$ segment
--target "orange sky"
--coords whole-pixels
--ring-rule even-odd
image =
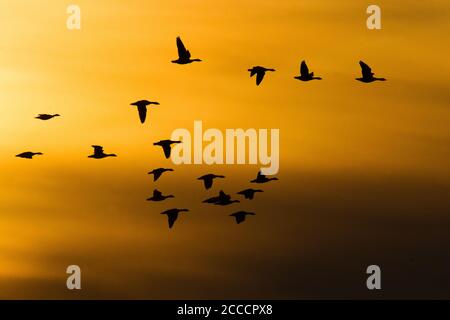
[[[262,297],[277,298],[366,296],[358,282],[367,262],[380,259],[396,277],[387,298],[407,294],[449,296],[449,289],[432,287],[435,279],[426,278],[432,260],[448,270],[449,262],[439,252],[439,245],[450,241],[442,228],[448,220],[450,173],[449,47],[450,7],[448,1],[376,1],[382,10],[382,31],[369,31],[365,25],[367,1],[186,1],[74,1],[81,7],[82,30],[66,30],[66,1],[0,0],[0,104],[4,110],[0,122],[0,298],[155,298]],[[199,202],[223,189],[232,194],[247,187],[260,166],[176,166],[175,173],[154,184],[146,173],[156,167],[172,165],[152,143],[169,137],[175,128],[192,129],[194,120],[202,120],[205,128],[280,128],[280,180],[264,187],[265,192],[253,201],[218,209]],[[193,56],[205,61],[182,67],[169,62],[176,58],[175,38],[180,35]],[[79,264],[83,273],[82,292],[69,292],[65,287],[65,268],[71,264]],[[389,80],[368,85],[356,82],[361,58],[371,66],[376,74]],[[136,110],[128,105],[139,99],[157,100],[162,104],[150,110],[146,124],[140,125]],[[171,207],[187,207],[191,209],[170,231],[160,212]],[[303,58],[322,80],[303,84],[293,79]],[[258,88],[246,70],[256,64],[277,69]],[[209,171],[228,176],[207,193],[195,178]],[[414,290],[405,286],[408,282],[398,275],[412,255],[417,265],[407,267],[422,279]],[[118,153],[118,158],[96,161],[87,158],[93,144],[103,145],[106,152]],[[177,197],[155,205],[145,201],[155,186],[165,193],[173,193]],[[236,226],[227,214],[241,209],[258,214],[243,225]],[[44,152],[44,156],[28,161],[13,156],[27,150]],[[33,118],[39,113],[58,113],[63,116],[44,123]]]

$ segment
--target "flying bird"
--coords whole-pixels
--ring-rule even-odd
[[[222,201],[223,202],[231,199],[231,197],[232,196],[228,195],[221,190],[219,193],[219,196],[212,197],[207,199],[202,202],[205,203],[210,203],[214,204],[220,201]]]
[[[314,77],[314,72],[312,72],[310,73],[305,61],[303,61],[301,62],[300,71],[300,76],[293,77],[296,79],[303,81],[318,80],[322,80],[322,78],[320,77]]]
[[[250,77],[253,77],[256,73],[256,85],[259,85],[262,81],[265,75],[266,71],[275,71],[275,69],[267,68],[259,66],[256,66],[248,70],[250,73]]]
[[[185,47],[180,37],[177,37],[176,42],[178,50],[178,58],[177,60],[173,60],[172,63],[181,64],[188,64],[194,62],[199,62],[203,60],[197,59],[191,59],[191,53]]]
[[[161,193],[161,192],[156,189],[153,192],[153,196],[147,199],[149,201],[162,201],[168,198],[174,198],[174,196],[172,195],[168,195],[166,196]]]
[[[243,211],[239,211],[229,215],[232,216],[235,218],[237,224],[239,224],[245,221],[247,215],[255,215],[255,213]]]
[[[88,156],[89,158],[100,159],[108,157],[117,157],[117,155],[115,154],[105,154],[103,150],[103,146],[93,145],[92,146],[94,149],[94,154]]]
[[[153,170],[149,172],[147,173],[149,174],[154,174],[153,181],[157,181],[161,175],[165,172],[170,171],[174,171],[174,169],[168,168],[158,168]]]
[[[221,198],[220,196],[219,198],[214,204],[214,205],[218,205],[223,206],[229,205],[233,203],[238,203],[241,201],[237,200],[231,200],[231,197]]]
[[[147,106],[150,105],[159,105],[159,102],[155,102],[146,100],[140,100],[135,102],[130,104],[130,105],[135,106],[137,106],[138,112],[141,123],[144,123],[146,118],[147,110]]]
[[[363,61],[359,61],[360,67],[361,67],[362,77],[360,78],[356,78],[356,80],[366,83],[370,83],[376,81],[386,81],[386,79],[384,78],[380,78],[374,77],[374,73],[372,72],[370,67],[365,63]]]
[[[171,145],[181,143],[181,141],[165,140],[161,140],[161,141],[153,143],[153,145],[157,146],[161,146],[163,149],[166,159],[170,158],[171,152]]]
[[[35,119],[45,120],[43,121],[51,119],[55,117],[59,117],[61,115],[57,114],[39,114]]]
[[[172,228],[174,224],[178,217],[178,214],[181,212],[186,212],[190,211],[187,209],[181,209],[173,208],[175,209],[170,209],[160,213],[162,214],[166,214],[168,217],[168,222],[169,228]]]
[[[253,189],[249,188],[251,189],[246,189],[241,191],[236,194],[239,194],[244,195],[245,198],[251,200],[254,198],[254,194],[257,192],[263,192],[263,190],[255,189]]]
[[[250,182],[255,183],[265,183],[273,180],[277,180],[279,179],[275,177],[271,178],[268,178],[260,172],[259,171],[256,179],[250,181]]]
[[[27,151],[29,152],[24,152],[17,155],[15,156],[17,157],[27,159],[31,159],[34,157],[32,156],[39,155],[43,155],[43,153],[39,152],[31,152]]]
[[[196,179],[199,180],[203,180],[205,188],[208,189],[210,189],[211,188],[213,183],[213,179],[218,178],[225,178],[225,176],[221,175],[209,174],[207,174],[202,176]]]

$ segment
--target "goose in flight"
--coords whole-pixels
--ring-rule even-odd
[[[166,196],[161,193],[161,192],[156,189],[153,192],[153,196],[147,199],[149,201],[162,201],[168,198],[174,198],[174,196],[172,195],[168,195]]]
[[[157,146],[161,146],[163,148],[164,154],[166,159],[170,158],[171,152],[171,145],[181,143],[181,141],[165,140],[161,140],[161,141],[153,143],[153,145]]]
[[[210,189],[211,188],[213,183],[213,179],[218,178],[225,178],[225,176],[221,175],[209,174],[207,174],[202,176],[196,179],[199,180],[203,180],[205,188],[208,189]]]
[[[243,211],[239,211],[229,215],[232,216],[235,218],[237,224],[239,224],[245,221],[247,215],[255,215],[255,213]]]
[[[185,47],[180,37],[176,37],[176,41],[178,52],[178,58],[177,60],[173,60],[172,63],[181,64],[188,64],[194,62],[199,62],[203,60],[197,59],[191,59],[191,53]]]
[[[273,180],[277,180],[279,179],[275,177],[271,178],[268,178],[260,172],[259,171],[256,179],[249,181],[252,183],[265,183]]]
[[[259,66],[256,66],[248,70],[250,73],[250,77],[253,77],[256,73],[256,85],[259,85],[262,81],[265,75],[266,71],[275,71],[275,69],[267,68]]]
[[[103,147],[98,145],[92,145],[92,146],[94,149],[94,154],[88,156],[89,158],[100,159],[108,157],[117,157],[117,155],[115,154],[105,154],[103,150]]]
[[[301,62],[300,71],[300,76],[293,77],[296,79],[303,81],[318,80],[322,80],[322,78],[320,77],[314,77],[314,72],[312,72],[310,73],[305,61],[304,60]]]
[[[210,203],[214,204],[220,201],[226,201],[231,199],[231,197],[232,196],[228,195],[221,190],[219,193],[219,196],[212,197],[203,201],[203,203]]]
[[[155,102],[146,100],[140,100],[135,102],[130,104],[130,105],[135,106],[137,106],[138,112],[141,123],[144,123],[146,118],[147,110],[147,106],[150,105],[159,105],[159,102]]]
[[[149,174],[153,174],[153,181],[157,181],[161,175],[165,172],[170,171],[174,171],[174,169],[168,168],[158,168],[153,170],[147,173]]]
[[[172,228],[174,224],[178,217],[178,214],[181,212],[187,212],[190,210],[186,209],[181,209],[173,208],[175,209],[170,209],[160,213],[162,214],[166,214],[168,218],[168,222],[169,228]]]
[[[34,118],[36,119],[45,120],[43,121],[51,119],[55,117],[59,117],[61,115],[57,114],[40,114]]]
[[[356,80],[366,83],[370,83],[376,81],[386,81],[386,79],[384,78],[380,78],[374,77],[374,73],[372,72],[370,67],[365,63],[363,61],[359,61],[360,67],[361,67],[362,77],[360,78],[356,78]]]
[[[219,199],[213,204],[215,205],[219,205],[223,206],[232,204],[233,203],[238,203],[241,201],[237,200],[231,200],[231,197],[221,198],[220,196]]]
[[[255,189],[253,189],[249,188],[251,189],[246,189],[241,191],[236,194],[239,194],[244,195],[245,198],[251,200],[254,198],[254,194],[257,192],[263,192],[263,190]]]
[[[31,152],[27,151],[29,152],[24,152],[16,155],[16,157],[27,159],[31,159],[34,157],[32,156],[39,155],[43,155],[43,153],[39,152]]]

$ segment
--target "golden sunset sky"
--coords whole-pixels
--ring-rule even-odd
[[[450,171],[450,4],[448,0],[406,1],[229,0],[225,1],[174,0],[162,1],[75,0],[71,2],[55,0],[0,0],[0,108],[0,299],[139,298],[143,299],[206,298],[365,298],[450,297],[449,218]],[[194,120],[202,120],[204,128],[280,128],[280,180],[260,187],[265,191],[249,202],[234,193],[249,187],[260,166],[254,165],[174,166],[152,142],[168,138],[177,127],[192,130]],[[365,288],[366,266],[379,263],[383,271],[384,291],[374,294]],[[204,61],[182,66],[169,63],[177,57],[175,38],[180,35],[193,57]],[[220,208],[200,203],[222,189],[242,201],[238,204]],[[78,264],[82,271],[82,291],[66,290],[66,266]],[[360,76],[359,59],[369,63],[376,75],[389,80],[365,85],[353,79]],[[382,11],[382,30],[366,29],[367,5],[378,4]],[[67,5],[74,3],[81,7],[81,30],[66,29]],[[142,99],[159,101],[161,105],[150,109],[144,126],[131,102]],[[306,60],[311,70],[324,80],[305,83],[292,79],[298,75],[300,60]],[[246,69],[258,65],[275,69],[258,88]],[[165,217],[158,213],[173,207],[190,208],[169,231]],[[196,177],[211,172],[227,176],[206,192]],[[93,144],[98,144],[119,157],[99,160],[88,159]],[[227,215],[240,209],[257,213],[239,226]],[[177,197],[160,203],[145,202],[155,188]],[[172,167],[176,170],[154,183],[147,172],[158,167]],[[14,157],[22,151],[39,151],[45,154],[30,161]],[[33,118],[40,113],[58,113],[63,116],[44,122]]]

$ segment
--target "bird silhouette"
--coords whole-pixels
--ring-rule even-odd
[[[250,77],[253,77],[256,73],[256,85],[259,85],[262,81],[265,75],[266,71],[275,71],[275,69],[267,68],[259,66],[256,66],[248,70],[250,73]]]
[[[174,171],[174,169],[168,168],[158,168],[153,170],[147,173],[149,174],[153,174],[153,181],[157,181],[161,175],[165,172],[170,171]]]
[[[39,155],[43,155],[43,153],[39,152],[33,152],[27,151],[29,152],[24,152],[16,155],[16,157],[27,159],[31,159],[34,157],[32,156]]]
[[[359,61],[360,67],[361,67],[362,77],[360,78],[356,78],[356,80],[366,83],[370,83],[376,81],[386,81],[386,79],[384,78],[380,78],[374,77],[374,73],[372,72],[370,67],[365,63],[363,61]]]
[[[178,217],[178,214],[181,212],[186,212],[190,211],[187,209],[181,209],[173,208],[175,209],[170,209],[160,213],[162,214],[166,214],[168,217],[168,222],[169,228],[172,228],[174,224]]]
[[[205,203],[212,203],[212,204],[216,203],[220,201],[226,201],[231,199],[231,196],[226,194],[226,193],[221,190],[219,193],[219,196],[212,197],[207,199],[202,202]]]
[[[36,117],[34,118],[38,119],[43,120],[45,121],[51,119],[55,117],[59,117],[61,115],[57,114],[40,114]]]
[[[238,203],[241,201],[237,200],[231,200],[231,197],[224,197],[226,198],[219,197],[219,198],[214,204],[214,205],[218,205],[223,206],[229,205],[233,203]]]
[[[202,176],[196,179],[201,180],[203,180],[205,188],[208,189],[210,189],[211,188],[213,183],[213,179],[218,178],[225,178],[225,176],[221,175],[209,174],[207,174]]]
[[[137,106],[138,112],[141,123],[144,123],[146,119],[147,110],[147,106],[150,105],[159,105],[159,102],[155,102],[146,100],[140,100],[135,102],[130,104],[130,105],[135,106]]]
[[[173,195],[169,195],[165,196],[159,191],[156,188],[153,192],[153,196],[147,199],[149,201],[162,201],[168,198],[174,198],[174,196]]]
[[[323,80],[322,79],[321,77],[314,77],[314,72],[312,72],[310,73],[305,61],[303,61],[301,62],[300,71],[300,76],[297,76],[293,78],[303,81],[319,80]]]
[[[250,182],[255,183],[266,183],[273,180],[277,180],[279,179],[275,177],[271,178],[268,178],[260,172],[259,171],[256,179],[250,181]]]
[[[164,154],[167,159],[170,158],[171,152],[171,145],[181,143],[181,141],[165,140],[161,140],[161,141],[153,143],[153,145],[157,146],[161,146],[163,148]]]
[[[93,145],[92,146],[94,149],[94,154],[88,156],[89,158],[100,159],[108,157],[117,157],[117,155],[115,154],[105,154],[103,150],[103,146]]]
[[[203,60],[197,59],[191,59],[191,54],[185,47],[180,37],[176,37],[176,41],[178,52],[178,58],[177,60],[173,60],[172,63],[181,64],[188,64],[194,62],[199,62]]]
[[[257,192],[263,192],[263,190],[256,189],[252,189],[250,188],[241,191],[236,194],[239,194],[244,195],[245,198],[251,200],[254,198],[254,194]]]
[[[239,211],[229,215],[232,216],[235,218],[237,224],[239,224],[245,221],[247,215],[255,215],[255,213],[243,211]]]

